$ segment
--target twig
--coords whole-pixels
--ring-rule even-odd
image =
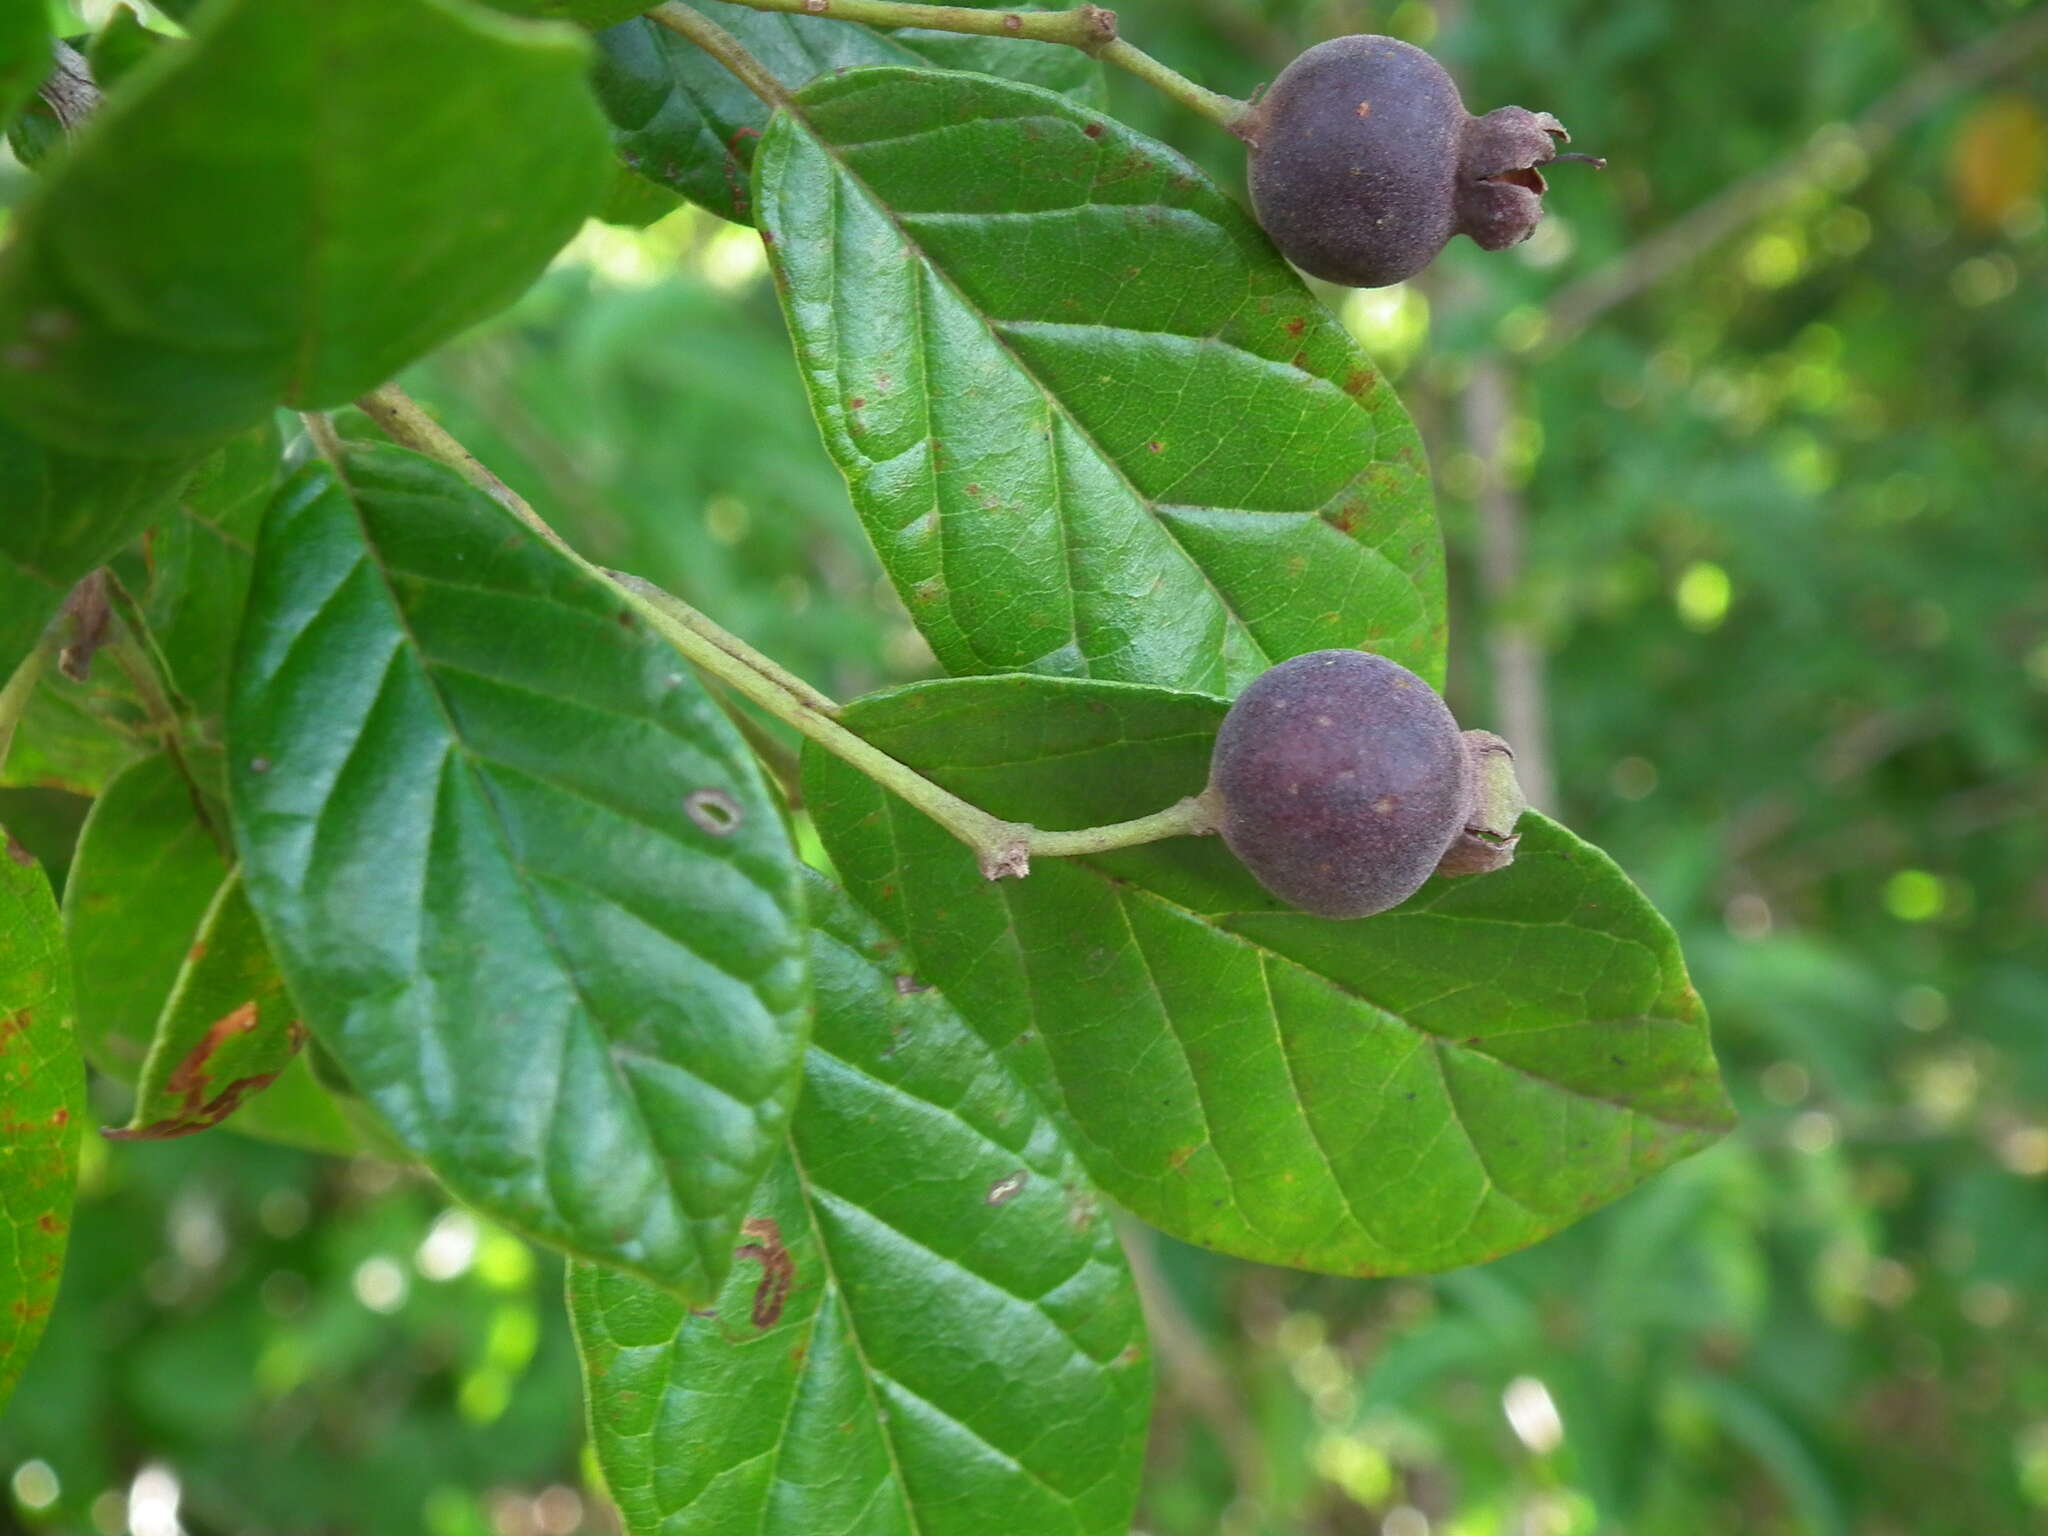
[[[867,775],[927,815],[974,851],[983,874],[991,880],[1028,874],[1031,855],[1074,856],[1214,830],[1217,818],[1205,795],[1189,797],[1155,814],[1105,826],[1068,831],[1048,831],[998,818],[951,793],[837,723],[838,705],[672,594],[638,578],[623,578],[590,562],[559,538],[527,503],[489,471],[396,385],[387,385],[370,396],[382,409],[371,414],[399,444],[450,466],[495,497],[587,573],[607,583],[688,661]]]
[[[1252,109],[1248,102],[1206,89],[1120,37],[1116,12],[1090,3],[1062,11],[1005,11],[889,0],[726,0],[756,10],[841,20],[879,27],[913,27],[1069,46],[1133,75],[1230,132],[1239,135]],[[650,18],[702,45],[771,105],[785,104],[789,94],[739,42],[678,0],[670,0],[648,12]],[[700,35],[705,27],[718,36]]]
[[[1805,146],[1777,163],[1737,181],[1647,239],[1561,290],[1548,304],[1544,348],[1556,348],[1611,309],[1652,288],[1755,219],[1794,199],[1847,150],[1874,159],[1905,129],[1952,94],[2020,66],[2048,42],[2048,7],[2036,7],[1999,29],[1922,68],[1846,127],[1818,132]]]
[[[75,133],[100,104],[101,96],[85,57],[69,44],[59,41],[54,44],[54,59],[52,71],[39,88],[38,94],[67,134]]]

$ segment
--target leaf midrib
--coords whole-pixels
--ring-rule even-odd
[[[460,755],[472,784],[490,812],[486,819],[507,868],[516,872],[522,898],[553,963],[572,989],[584,1029],[595,1031],[599,1056],[619,1098],[631,1105],[644,1153],[660,1172],[663,1193],[683,1232],[693,1234],[697,1224],[677,1191],[675,1174],[661,1153],[646,1112],[631,1081],[626,1081],[610,1051],[610,1042],[580,975],[562,951],[560,938],[549,921],[507,834],[503,808],[434,678],[427,651],[415,631],[353,485],[338,469],[333,477],[358,528],[363,559],[375,573],[393,620],[423,680],[455,754]],[[563,1109],[560,1065],[565,1051],[557,1053],[547,1128],[538,1139],[543,1164],[537,1184],[564,1228],[574,1232],[578,1226],[562,1206],[546,1168],[555,1128]],[[692,1267],[701,1278],[712,1271],[699,1239],[687,1236]],[[676,1281],[665,1276],[655,1283],[672,1290]]]

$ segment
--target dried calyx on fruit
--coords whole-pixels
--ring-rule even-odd
[[[1546,184],[1539,167],[1560,159],[1605,164],[1590,156],[1557,154],[1557,143],[1570,137],[1554,116],[1506,106],[1476,119],[1466,111],[1451,76],[1424,51],[1389,37],[1356,34],[1316,45],[1291,63],[1264,93],[1243,130],[1250,148],[1250,186],[1259,221],[1286,257],[1314,277],[1358,287],[1384,286],[1425,268],[1453,235],[1463,233],[1487,250],[1500,250],[1526,239],[1540,221]]]
[[[1262,674],[1233,704],[1216,738],[1208,790],[1224,841],[1269,892],[1296,907],[1330,918],[1354,918],[1385,911],[1410,897],[1432,875],[1482,874],[1512,863],[1517,818],[1526,807],[1513,773],[1511,752],[1499,737],[1480,731],[1462,732],[1441,699],[1420,677],[1386,658],[1358,651],[1332,650],[1295,657]]]

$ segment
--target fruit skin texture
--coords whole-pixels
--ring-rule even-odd
[[[1386,658],[1358,651],[1334,650],[1300,655],[1269,670],[1245,689],[1222,723],[1213,751],[1209,789],[1219,805],[1219,831],[1230,848],[1269,892],[1294,906],[1325,917],[1354,918],[1385,911],[1408,898],[1425,882],[1465,827],[1475,792],[1471,753],[1447,706],[1421,678]]]
[[[1447,72],[1424,51],[1389,37],[1355,34],[1319,44],[1292,61],[1260,99],[1248,126],[1250,189],[1259,221],[1287,259],[1314,276],[1351,286],[1376,287],[1400,281],[1425,268],[1454,234],[1464,233],[1491,251],[1526,239],[1541,218],[1544,180],[1535,167],[1556,158],[1556,141],[1569,137],[1554,117],[1512,106],[1472,118]]]

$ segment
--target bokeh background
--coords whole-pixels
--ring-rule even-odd
[[[1443,0],[1125,0],[1125,35],[1213,87],[1246,95],[1310,41],[1384,30],[1438,51],[1479,111],[1509,101],[1556,112],[1612,169],[1561,168],[1538,237],[1504,257],[1459,245],[1415,284],[1326,298],[1396,378],[1430,445],[1451,556],[1455,711],[1514,738],[1544,803],[1616,856],[1680,928],[1744,1121],[1726,1143],[1533,1251],[1445,1277],[1358,1283],[1260,1269],[1133,1233],[1160,1349],[1159,1415],[1138,1529],[1156,1536],[1587,1536],[1591,1532],[1974,1536],[2048,1530],[2048,38],[2048,7],[2015,0]],[[545,1536],[612,1529],[584,1462],[579,1388],[553,1259],[456,1211],[416,1177],[374,1162],[321,1160],[218,1132],[181,1143],[89,1147],[70,1275],[51,1331],[0,1426],[0,1530],[146,1536],[311,1533]],[[931,661],[885,587],[809,420],[755,237],[687,209],[640,229],[594,225],[523,304],[408,379],[462,437],[592,555],[666,584],[838,694],[926,675]],[[1119,76],[1114,108],[1242,190],[1242,159],[1218,132]],[[57,847],[80,805],[12,790],[0,808]]]

